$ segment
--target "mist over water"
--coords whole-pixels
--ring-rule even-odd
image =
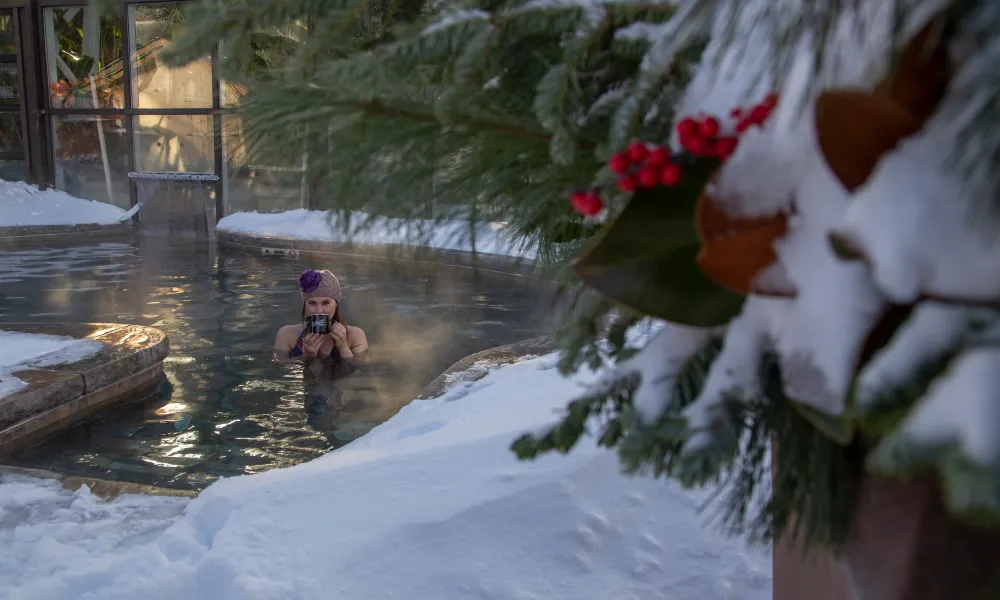
[[[178,488],[199,489],[218,477],[252,473],[306,461],[345,443],[392,416],[452,363],[474,352],[543,334],[551,323],[549,304],[553,288],[537,280],[441,265],[340,255],[322,261],[250,255],[187,237],[138,236],[128,243],[76,242],[0,252],[0,322],[64,321],[133,323],[158,327],[168,334],[171,350],[164,367],[170,383],[142,402],[115,407],[36,448],[4,461],[12,464]],[[344,287],[343,316],[348,323],[365,329],[374,363],[336,383],[336,401],[306,395],[301,364],[277,364],[272,359],[273,338],[280,326],[299,323],[298,275],[306,268],[330,268]],[[325,384],[321,393],[332,394]]]

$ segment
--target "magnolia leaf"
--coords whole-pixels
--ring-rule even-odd
[[[718,207],[716,200],[706,193],[699,198],[695,213],[696,230],[702,243],[702,249],[696,261],[703,272],[721,285],[741,295],[751,294],[786,297],[795,295],[795,290],[787,280],[779,287],[773,277],[768,283],[759,277],[764,271],[776,263],[777,257],[773,244],[787,233],[787,216],[782,213],[762,218],[732,217]]]
[[[875,88],[876,92],[887,96],[903,107],[923,124],[937,109],[946,92],[953,75],[953,67],[947,46],[954,32],[954,23],[948,15],[941,14],[929,21],[901,50],[888,77]]]
[[[614,302],[639,312],[679,324],[702,327],[723,325],[738,314],[744,298],[716,284],[698,269],[695,260],[699,250],[699,242],[693,223],[695,203],[710,174],[718,167],[718,160],[705,158],[697,160],[685,168],[681,183],[672,187],[661,186],[636,192],[619,216],[610,223],[578,260],[574,268],[581,280]]]
[[[825,92],[816,100],[815,121],[817,137],[821,152],[830,169],[848,191],[852,192],[865,183],[883,155],[894,148],[902,139],[919,131],[922,125],[921,121],[900,104],[888,96],[874,92],[837,90]]]
[[[850,193],[867,181],[881,157],[896,146],[902,139],[919,131],[938,107],[952,79],[953,69],[947,47],[954,25],[947,15],[939,15],[933,19],[905,45],[896,59],[892,73],[871,91],[836,90],[823,93],[815,103],[815,125],[820,149],[829,167]]]

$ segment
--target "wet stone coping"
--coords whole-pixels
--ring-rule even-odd
[[[474,255],[470,251],[439,249],[399,244],[370,244],[307,240],[233,232],[217,228],[214,233],[219,246],[239,249],[261,255],[285,256],[295,258],[302,257],[345,256],[423,262],[453,267],[466,268],[548,280],[552,278],[533,259],[478,253]]]
[[[120,223],[102,224],[15,226],[0,227],[0,245],[16,245],[20,243],[33,243],[66,239],[119,237],[125,235],[130,235],[136,231],[136,225],[131,220]]]
[[[440,397],[456,384],[473,382],[483,378],[496,368],[552,353],[557,350],[548,336],[542,336],[492,348],[472,354],[456,362],[423,389],[417,397],[418,400]]]
[[[45,334],[92,340],[103,344],[103,348],[91,357],[76,362],[21,370],[11,373],[28,385],[0,399],[0,459],[37,444],[68,429],[109,406],[123,402],[137,400],[149,395],[165,378],[163,363],[169,352],[169,343],[166,334],[155,328],[137,325],[106,323],[66,323],[44,324],[22,323],[0,323],[0,330],[34,334]]]
[[[5,476],[16,476],[40,479],[56,480],[65,488],[72,491],[76,491],[86,484],[93,495],[106,499],[113,499],[125,494],[135,494],[182,497],[195,498],[199,492],[193,491],[167,488],[135,483],[107,480],[90,477],[63,475],[52,471],[4,465],[0,465],[0,483]]]

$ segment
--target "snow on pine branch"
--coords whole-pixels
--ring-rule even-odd
[[[944,376],[935,381],[924,397],[902,423],[897,434],[901,438],[910,440],[924,447],[941,447],[954,444],[976,464],[981,466],[1000,467],[1000,380],[1000,347],[981,347],[965,352]]]
[[[988,310],[931,302],[924,302],[914,308],[909,318],[895,335],[889,344],[876,353],[857,377],[855,399],[858,407],[863,410],[870,410],[882,399],[903,388],[919,377],[920,371],[948,358],[959,349],[976,326],[990,318],[996,318],[996,314]]]
[[[491,16],[487,11],[475,9],[464,9],[447,13],[439,20],[429,25],[421,31],[424,35],[436,32],[440,30],[458,25],[481,21],[488,21]]]
[[[880,289],[896,302],[909,303],[924,295],[953,300],[990,301],[1000,297],[1000,243],[996,221],[987,219],[973,220],[980,186],[970,187],[957,171],[945,169],[942,163],[944,147],[938,137],[929,132],[902,143],[898,150],[884,157],[868,184],[858,191],[836,232],[839,237],[862,254],[870,265],[873,276]]]
[[[642,377],[633,397],[633,406],[640,418],[649,423],[654,423],[670,406],[673,399],[673,388],[676,378],[686,362],[709,343],[718,333],[711,330],[686,327],[668,323],[663,326],[643,349],[628,360],[621,362],[615,372],[616,376],[633,371],[638,372]]]

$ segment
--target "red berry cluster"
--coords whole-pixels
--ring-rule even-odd
[[[731,132],[723,134],[722,125],[716,117],[706,116],[699,119],[689,117],[681,120],[677,126],[680,144],[686,151],[695,156],[714,156],[724,161],[736,150],[739,140],[739,136],[754,126],[763,124],[770,116],[777,104],[779,97],[775,94],[770,94],[760,103],[751,107],[735,107],[729,114],[734,124]]]
[[[619,176],[618,187],[623,191],[632,192],[640,188],[651,188],[661,184],[668,186],[676,185],[680,181],[682,173],[680,166],[675,163],[671,151],[667,148],[656,145],[652,145],[639,141],[635,141],[623,152],[617,153],[610,158],[608,165],[610,170]]]
[[[716,157],[724,161],[736,150],[740,135],[753,126],[764,124],[777,104],[778,98],[776,94],[769,94],[764,101],[753,107],[732,109],[730,116],[734,122],[733,133],[723,134],[722,124],[715,116],[682,119],[677,125],[679,140],[684,152],[674,155],[668,148],[639,141],[632,142],[626,150],[615,154],[608,161],[608,169],[618,176],[618,188],[625,192],[633,192],[641,188],[652,188],[659,185],[676,186],[682,179],[683,171],[678,163],[693,157]],[[599,189],[574,191],[571,197],[571,203],[575,211],[585,216],[594,216],[604,208]]]

